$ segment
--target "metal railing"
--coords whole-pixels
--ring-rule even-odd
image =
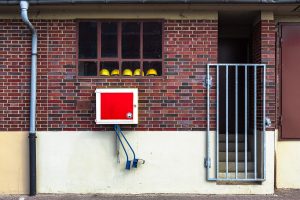
[[[207,154],[205,159],[206,173],[207,180],[212,181],[264,181],[266,178],[266,148],[265,146],[266,138],[265,134],[266,130],[266,114],[265,110],[266,92],[266,64],[208,64],[205,85],[207,89],[207,125],[206,152]],[[225,151],[222,155],[225,153],[225,169],[224,171],[224,161],[220,171],[220,134],[225,135]],[[225,99],[225,108],[222,112],[222,116],[220,116],[220,83],[225,84],[225,91],[221,91],[223,95],[222,104]],[[230,135],[235,144],[229,142],[229,120],[234,123],[234,133]],[[229,111],[229,93],[234,96],[234,105]],[[225,129],[220,130],[220,117],[225,118]],[[229,161],[229,145],[231,145],[231,155],[235,153],[233,161]],[[244,114],[243,119],[243,123],[239,117],[239,110],[244,104],[244,108],[240,113]],[[240,152],[241,144],[240,139],[243,139],[242,144],[245,152]],[[241,122],[243,125],[243,132],[239,131]],[[247,161],[251,159],[248,156],[250,150],[252,162]],[[229,118],[229,112],[236,112]],[[220,73],[222,73],[222,80],[220,81]],[[230,79],[231,86],[229,89],[229,80]],[[244,154],[244,159],[240,154]],[[257,136],[259,132],[261,137]],[[210,119],[215,117],[215,120]],[[221,89],[224,89],[223,85]]]

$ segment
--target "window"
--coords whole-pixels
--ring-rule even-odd
[[[95,21],[80,21],[78,24],[78,75],[83,76],[162,76],[162,36],[162,21],[103,21],[99,22]]]

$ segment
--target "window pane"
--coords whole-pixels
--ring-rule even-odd
[[[144,58],[158,58],[156,59],[162,58],[162,24],[159,22],[145,22],[143,25],[143,54]]]
[[[97,58],[97,23],[95,22],[80,22],[79,25],[79,58],[86,58],[84,59],[93,58]]]
[[[162,62],[144,62],[143,65],[144,72],[146,76],[161,76],[162,74]]]
[[[79,76],[97,76],[97,62],[86,62],[82,61],[80,62],[79,63],[78,72]]]
[[[129,22],[125,23],[122,23],[122,58],[140,58],[140,24],[137,22]]]
[[[101,70],[102,70],[102,72],[106,72],[104,71],[103,70],[104,69],[108,70],[111,76],[115,76],[120,75],[119,69],[119,65],[118,62],[101,62],[100,65],[100,76],[101,74]]]
[[[138,71],[135,70],[140,69],[140,62],[135,62],[135,61],[133,62],[123,62],[122,65],[122,75],[125,76],[129,76],[138,75]]]
[[[117,46],[118,48],[117,31],[117,23],[115,22],[111,22],[113,23],[102,23],[101,26],[101,56],[104,57],[117,57],[118,51]]]

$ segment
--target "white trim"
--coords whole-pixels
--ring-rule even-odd
[[[98,88],[95,90],[96,96],[96,121],[95,119],[96,124],[138,124],[138,89],[136,88]],[[133,113],[133,118],[130,120],[104,120],[100,118],[101,109],[100,104],[101,106],[101,101],[100,94],[102,93],[133,93],[133,106],[134,104]]]

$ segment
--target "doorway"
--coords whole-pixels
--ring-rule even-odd
[[[252,35],[253,23],[257,16],[256,12],[243,13],[237,12],[219,12],[218,64],[217,69],[219,74],[218,85],[218,117],[217,124],[218,128],[217,132],[218,136],[217,145],[218,156],[217,177],[226,180],[232,179],[237,180],[246,180],[257,181],[261,174],[261,149],[257,147],[261,141],[258,137],[257,118],[257,95],[257,91],[262,91],[261,86],[262,86],[260,76],[265,66],[253,64],[252,42],[254,36]]]

